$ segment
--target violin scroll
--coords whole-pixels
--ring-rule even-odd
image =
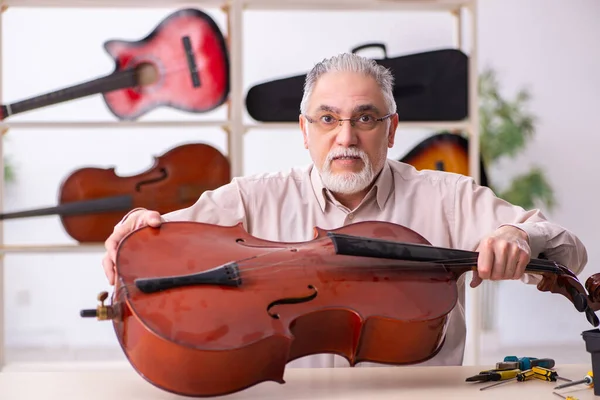
[[[600,273],[597,273],[590,276],[586,281],[585,286],[588,293],[588,297],[591,302],[595,303],[600,307]]]
[[[548,272],[541,273],[542,277],[541,281],[537,285],[538,291],[556,293],[562,295],[572,302],[577,311],[585,313],[587,320],[595,327],[600,326],[600,320],[595,313],[600,307],[598,300],[600,296],[600,273],[598,277],[592,276],[587,280],[586,284],[587,292],[574,273],[567,268],[555,262],[556,272],[546,273]]]

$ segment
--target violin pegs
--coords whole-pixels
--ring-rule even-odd
[[[599,319],[592,309],[588,307],[585,311],[587,320],[595,327],[597,327],[600,325],[600,321]]]

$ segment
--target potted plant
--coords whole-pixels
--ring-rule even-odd
[[[484,164],[488,169],[497,162],[506,157],[513,158],[524,149],[535,133],[535,123],[537,118],[526,110],[531,97],[530,92],[526,89],[520,89],[513,99],[507,99],[500,94],[500,87],[496,72],[490,68],[485,68],[479,76],[480,116],[480,149]],[[497,196],[526,209],[544,207],[550,211],[557,205],[553,190],[543,170],[538,165],[534,165],[526,171],[515,176],[505,188],[498,187],[488,175],[488,186],[495,192]]]

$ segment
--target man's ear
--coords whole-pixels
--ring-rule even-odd
[[[305,118],[301,115],[299,115],[299,122],[300,128],[302,132],[303,136],[304,144],[305,149],[308,149],[308,135],[307,126]]]
[[[391,148],[394,146],[396,131],[397,133],[397,128],[399,121],[398,115],[396,112],[394,115],[390,117],[390,125],[388,133],[388,147]]]

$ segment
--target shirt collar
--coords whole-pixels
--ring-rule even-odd
[[[381,172],[375,181],[374,185],[366,196],[367,198],[373,195],[372,192],[375,191],[377,203],[380,209],[383,209],[389,197],[393,190],[393,175],[388,161],[387,159]],[[310,178],[313,189],[320,207],[323,212],[325,212],[327,201],[330,200],[329,196],[333,197],[328,190],[324,186],[317,168],[313,163],[310,173]]]

